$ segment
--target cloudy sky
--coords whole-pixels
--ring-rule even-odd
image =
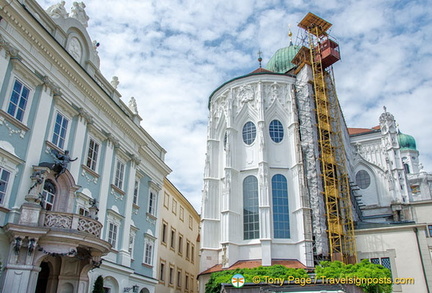
[[[332,23],[331,34],[338,40],[341,50],[342,60],[334,65],[337,90],[348,126],[369,128],[377,125],[384,106],[395,116],[401,131],[414,136],[421,154],[420,159],[428,172],[432,169],[432,6],[429,0],[284,0],[121,0],[86,0],[86,12],[90,18],[88,30],[92,39],[100,42],[101,71],[109,81],[114,75],[119,77],[120,84],[118,88],[126,104],[132,96],[136,98],[143,126],[167,151],[166,161],[173,171],[168,177],[200,212],[208,111],[207,105],[209,95],[222,83],[235,77],[249,73],[259,67],[257,52],[261,50],[264,66],[276,50],[289,45],[288,29],[290,25],[293,33],[293,41],[297,42],[297,24],[308,12],[312,12]],[[42,7],[46,8],[61,1],[51,0],[38,0]],[[66,7],[69,12],[73,1],[66,0]]]

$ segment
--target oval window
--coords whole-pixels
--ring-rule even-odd
[[[361,170],[356,173],[356,182],[358,186],[362,189],[364,189],[369,188],[371,179],[369,174],[368,172],[364,170]]]
[[[281,142],[283,140],[284,132],[283,126],[281,122],[278,120],[272,120],[269,126],[269,133],[272,140],[277,143]]]
[[[256,137],[256,127],[253,123],[249,121],[244,125],[242,135],[243,133],[243,140],[247,145],[251,145],[254,141]]]

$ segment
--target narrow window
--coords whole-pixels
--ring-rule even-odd
[[[179,269],[177,272],[177,287],[181,287],[181,279],[182,279],[181,275],[181,271]]]
[[[189,260],[190,258],[190,244],[189,240],[187,240],[186,247],[186,259]]]
[[[9,181],[10,176],[10,172],[0,167],[0,204],[3,204],[6,194],[7,188]]]
[[[162,243],[165,243],[166,245],[167,231],[167,225],[168,224],[164,223],[162,225]]]
[[[52,143],[61,149],[63,149],[65,144],[66,137],[68,126],[69,120],[64,116],[61,113],[57,112],[55,121],[53,134],[52,139]]]
[[[138,201],[139,189],[139,181],[137,180],[135,180],[134,189],[133,199],[133,203],[134,205],[138,205]]]
[[[171,249],[174,249],[175,247],[175,231],[173,228],[171,231],[171,240],[170,245]]]
[[[244,179],[243,184],[243,219],[244,239],[246,240],[259,238],[259,221],[258,198],[258,185],[257,178],[253,176],[249,176]]]
[[[272,192],[273,214],[273,224],[274,238],[290,238],[289,208],[288,201],[288,196],[287,181],[285,177],[281,174],[277,174],[272,177]]]
[[[96,171],[96,166],[98,158],[99,148],[99,144],[92,139],[90,139],[89,144],[87,160],[87,162],[86,164],[91,170]]]
[[[42,205],[44,209],[48,210],[52,210],[54,206],[56,194],[56,187],[54,183],[50,180],[46,180],[44,186],[44,188],[42,192]]]
[[[152,215],[156,215],[155,214],[156,208],[155,210],[156,202],[156,196],[154,192],[150,192],[149,198],[148,209],[148,213]]]
[[[115,180],[114,185],[120,189],[124,188],[123,187],[124,175],[125,166],[121,161],[117,161],[116,170]]]
[[[169,271],[169,283],[171,286],[174,282],[174,267],[170,266]]]
[[[181,255],[182,255],[183,251],[183,246],[182,248],[183,242],[183,236],[181,235],[179,235],[178,242],[178,254]]]
[[[189,277],[187,273],[185,276],[185,290],[189,290]]]
[[[117,241],[117,235],[118,227],[117,225],[113,223],[109,223],[109,230],[108,237],[108,241],[112,246],[115,250],[116,247]]]
[[[166,281],[165,280],[165,263],[161,262],[160,265],[159,280],[162,282]]]
[[[145,241],[145,248],[144,259],[144,263],[148,265],[152,265],[153,251],[154,242],[152,239],[146,238]]]
[[[21,122],[23,121],[24,115],[28,101],[30,90],[30,89],[23,85],[20,81],[16,80],[15,81],[7,111],[8,115],[9,114]]]

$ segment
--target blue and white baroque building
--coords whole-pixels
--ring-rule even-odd
[[[75,2],[70,12],[66,11],[63,1],[45,11],[34,0],[0,1],[0,230],[1,292],[91,292],[96,278],[102,274],[106,292],[154,292],[156,283],[154,265],[156,251],[157,201],[165,177],[171,171],[164,161],[165,150],[141,127],[135,99],[131,98],[127,105],[122,101],[117,90],[118,80],[115,76],[110,83],[99,71],[98,43],[90,38],[86,30],[88,19],[84,4]]]

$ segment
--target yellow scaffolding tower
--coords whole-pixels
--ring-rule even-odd
[[[307,31],[309,43],[309,49],[303,48],[303,60],[298,60],[297,63],[308,63],[312,66],[317,121],[317,125],[323,186],[323,191],[325,202],[330,255],[331,260],[338,260],[347,263],[356,263],[356,257],[353,218],[351,208],[350,187],[346,167],[346,156],[340,128],[339,107],[336,94],[331,101],[328,96],[329,86],[332,86],[331,77],[325,69],[339,59],[329,55],[324,56],[327,52],[337,47],[336,43],[328,40],[327,31],[332,25],[328,22],[309,12],[298,25]],[[309,50],[308,57],[304,55]],[[331,90],[336,93],[334,86]]]

